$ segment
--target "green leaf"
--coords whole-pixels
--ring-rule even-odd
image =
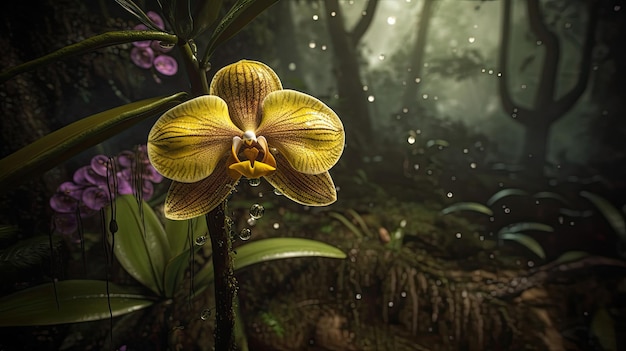
[[[553,192],[549,192],[546,191],[542,192],[538,192],[534,194],[533,195],[534,198],[539,199],[553,199],[561,202],[566,205],[570,205],[569,201],[559,194]]]
[[[449,145],[449,144],[446,140],[440,139],[431,139],[426,142],[426,147],[429,148],[435,146],[444,147],[448,147]]]
[[[474,202],[458,202],[441,210],[441,213],[445,215],[451,213],[461,211],[472,211],[481,213],[490,216],[494,215],[493,214],[492,210],[484,205]]]
[[[2,83],[18,74],[32,70],[49,64],[55,61],[73,56],[90,52],[101,48],[138,41],[153,40],[159,41],[164,43],[175,44],[178,42],[178,38],[174,35],[158,31],[142,31],[127,30],[123,31],[114,31],[101,34],[62,48],[49,54],[11,68],[0,73],[0,83]]]
[[[110,300],[113,317],[129,313],[152,305],[158,301],[157,297],[146,295],[136,288],[121,286],[109,282],[109,293],[107,298],[107,289],[105,281],[91,280],[67,280],[56,282],[56,295],[55,294],[55,286],[51,283],[41,285],[19,291],[7,296],[0,298],[0,327],[15,326],[29,326],[84,322],[110,318],[108,298]]]
[[[163,279],[164,281],[164,295],[169,298],[173,297],[180,286],[182,282],[190,262],[190,251],[188,247],[187,250],[183,250],[180,254],[170,260],[166,266]],[[194,244],[193,248],[194,254],[202,247]]]
[[[495,203],[501,199],[505,197],[517,195],[515,196],[524,196],[529,194],[525,191],[520,189],[508,188],[510,189],[504,189],[497,192],[493,195],[490,198],[486,203],[488,206],[492,206]]]
[[[342,223],[345,227],[355,234],[357,238],[363,238],[364,236],[363,232],[357,227],[349,220],[343,215],[337,212],[332,211],[328,213],[329,216],[337,220]]]
[[[147,15],[140,7],[130,0],[115,0],[120,6],[133,15],[145,25],[149,28],[155,30],[160,31],[160,29]]]
[[[300,257],[310,257],[345,258],[346,254],[339,249],[323,242],[308,239],[296,238],[271,238],[258,240],[245,244],[235,249],[237,253],[234,260],[234,269],[238,270],[254,264],[280,259]],[[208,286],[214,280],[212,263],[211,262],[196,275],[197,293]]]
[[[600,211],[616,233],[620,237],[622,241],[626,243],[626,224],[624,218],[618,209],[605,199],[593,193],[585,191],[581,191],[580,195],[586,198],[594,204],[599,211]]]
[[[560,255],[557,259],[552,262],[557,263],[562,263],[579,260],[585,257],[589,257],[589,253],[585,251],[569,251]]]
[[[207,29],[214,23],[217,18],[222,7],[223,0],[212,0],[208,1],[199,1],[196,3],[196,7],[194,11],[195,16],[194,21],[194,26],[192,34],[191,32],[191,37],[194,38],[202,33]]]
[[[114,237],[114,253],[118,261],[127,272],[141,283],[159,295],[164,293],[163,278],[166,264],[172,257],[167,237],[164,229],[156,215],[146,203],[142,201],[143,218],[140,214],[136,199],[131,195],[123,195],[115,198],[116,216],[118,230]],[[106,215],[108,224],[111,218],[111,209],[108,205]],[[111,244],[111,237],[109,233],[108,238]]]
[[[594,314],[590,326],[590,331],[598,340],[603,350],[610,351],[618,351],[615,326],[615,322],[609,313],[606,308],[598,308]]]
[[[71,157],[148,118],[164,112],[185,97],[187,93],[178,93],[170,96],[147,99],[122,106],[93,115],[82,119],[47,135],[6,157],[0,160],[0,189],[7,190],[14,184],[25,179],[30,176],[36,176]]]
[[[203,215],[198,217],[181,221],[166,219],[165,224],[165,230],[173,257],[174,256],[178,255],[184,251],[188,251],[189,245],[189,233],[193,241],[200,236],[208,236],[208,229]]]
[[[508,225],[499,230],[499,233],[509,232],[510,233],[515,233],[523,231],[537,231],[552,232],[554,231],[553,227],[542,223],[534,222],[521,222]]]
[[[545,253],[541,245],[532,237],[525,234],[517,233],[513,233],[507,232],[499,234],[499,238],[503,240],[510,240],[515,241],[528,249],[536,255],[542,259],[545,259]]]
[[[269,7],[279,0],[238,0],[236,4],[231,8],[214,30],[208,44],[204,58],[202,62],[202,67],[206,67],[207,63],[215,48],[232,37],[242,29],[250,22]]]
[[[4,240],[13,239],[17,235],[18,231],[18,226],[14,225],[0,225],[0,241]]]

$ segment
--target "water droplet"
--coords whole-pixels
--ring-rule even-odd
[[[203,320],[208,320],[211,315],[211,310],[209,309],[204,309],[201,313],[200,318]]]
[[[364,90],[362,91],[368,91],[368,86],[366,85],[364,85],[362,89]]]
[[[308,46],[310,47],[308,48],[314,49],[316,47],[316,43],[314,42],[309,42]]]
[[[326,45],[322,45],[321,48],[322,51],[324,51],[328,48],[327,47]]]
[[[405,298],[407,295],[408,294],[404,291],[401,292],[401,297]]]
[[[451,192],[449,192],[445,195],[449,198],[452,198],[453,197],[453,193]]]
[[[315,15],[312,16],[314,17],[312,17],[314,21],[316,21],[320,18],[319,17],[316,13]]]
[[[473,162],[471,163],[470,164],[470,168],[475,169],[477,166],[478,165],[474,162]]]
[[[207,237],[203,235],[199,236],[195,239],[195,244],[199,246],[201,246],[205,244],[207,240]]]
[[[355,299],[357,300],[361,300],[362,296],[360,293],[358,293],[355,295]]]
[[[460,232],[457,232],[455,235],[456,238],[459,239],[463,236],[462,235]]]
[[[373,95],[369,95],[367,99],[369,103],[370,102],[372,102],[376,99],[375,98]]]
[[[273,224],[273,228],[277,230],[278,229],[280,228],[280,224],[276,222],[276,223]]]
[[[414,136],[410,136],[407,138],[407,142],[410,144],[414,144],[416,142],[416,138]]]
[[[282,196],[283,194],[284,193],[280,190],[276,188],[274,188],[273,193],[278,196]]]
[[[295,71],[296,69],[296,64],[293,62],[291,62],[290,64],[289,62],[288,69],[291,71]]]
[[[387,19],[387,24],[392,25],[394,25],[396,22],[396,17],[392,16],[389,16]]]
[[[252,217],[248,218],[247,221],[248,225],[253,226],[256,224],[257,219],[256,219]]]
[[[388,303],[388,307],[391,308],[395,305],[394,304],[393,301],[389,301]]]
[[[244,241],[246,241],[250,239],[252,234],[252,231],[248,228],[244,228],[240,231],[239,236],[239,238]]]
[[[384,54],[380,54],[378,57],[378,59],[382,61],[383,60],[385,59],[385,55]]]
[[[262,217],[264,213],[264,208],[262,205],[258,204],[253,204],[250,209],[249,211],[251,218],[256,219],[258,219]]]
[[[428,94],[423,94],[422,97],[424,99],[428,99]]]
[[[335,17],[336,16],[336,12],[334,11],[333,11],[330,13],[331,17]]]
[[[248,182],[251,187],[256,187],[260,185],[261,183],[261,182],[260,178],[250,178],[252,179],[248,179]]]
[[[469,43],[474,43],[475,41],[475,37],[469,37],[468,40]]]

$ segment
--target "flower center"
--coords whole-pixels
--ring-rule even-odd
[[[263,136],[257,137],[253,131],[247,131],[240,137],[234,136],[230,157],[228,163],[228,173],[231,178],[236,179],[242,176],[251,179],[259,178],[272,173],[276,170],[276,162],[267,145],[267,141]]]

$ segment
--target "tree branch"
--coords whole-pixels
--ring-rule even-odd
[[[371,24],[378,4],[379,0],[369,0],[363,14],[357,23],[352,30],[349,35],[350,37],[352,47],[356,47],[358,43],[361,39]]]
[[[560,55],[560,50],[558,38],[545,24],[538,0],[527,0],[527,8],[530,27],[533,32],[541,42],[542,45],[545,49],[545,53],[540,78],[539,86],[536,93],[535,104],[535,110],[540,110],[548,107],[553,104],[555,98],[556,88],[556,82],[558,74],[558,67]],[[553,120],[562,116],[554,113],[549,117]]]
[[[503,4],[502,21],[502,28],[501,41],[499,51],[499,64],[502,74],[498,81],[498,86],[501,103],[506,113],[510,115],[516,112],[517,118],[514,120],[524,125],[527,120],[518,118],[531,114],[529,110],[519,106],[514,102],[509,89],[508,70],[508,64],[507,55],[509,51],[510,44],[511,20],[512,7],[511,0],[504,0]]]

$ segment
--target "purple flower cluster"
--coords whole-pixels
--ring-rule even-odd
[[[108,204],[116,195],[135,194],[147,201],[154,193],[154,183],[162,182],[163,178],[148,161],[146,146],[142,145],[135,151],[126,150],[121,152],[114,158],[110,158],[104,155],[97,155],[93,157],[89,165],[80,168],[73,174],[73,181],[64,182],[57,188],[57,192],[51,197],[49,202],[51,207],[55,212],[54,223],[56,230],[64,234],[70,234],[78,229],[78,216],[83,217],[91,216]],[[141,194],[136,190],[141,185]]]
[[[133,47],[130,54],[131,59],[135,65],[144,69],[149,69],[153,67],[160,73],[167,76],[171,76],[177,73],[178,67],[178,62],[171,56],[165,54],[172,50],[173,46],[164,45],[160,42],[155,40],[142,41],[133,42]],[[161,17],[156,12],[150,11],[146,13],[146,14],[158,28],[164,30],[165,26]],[[135,30],[148,30],[147,26],[140,24],[134,27]]]

